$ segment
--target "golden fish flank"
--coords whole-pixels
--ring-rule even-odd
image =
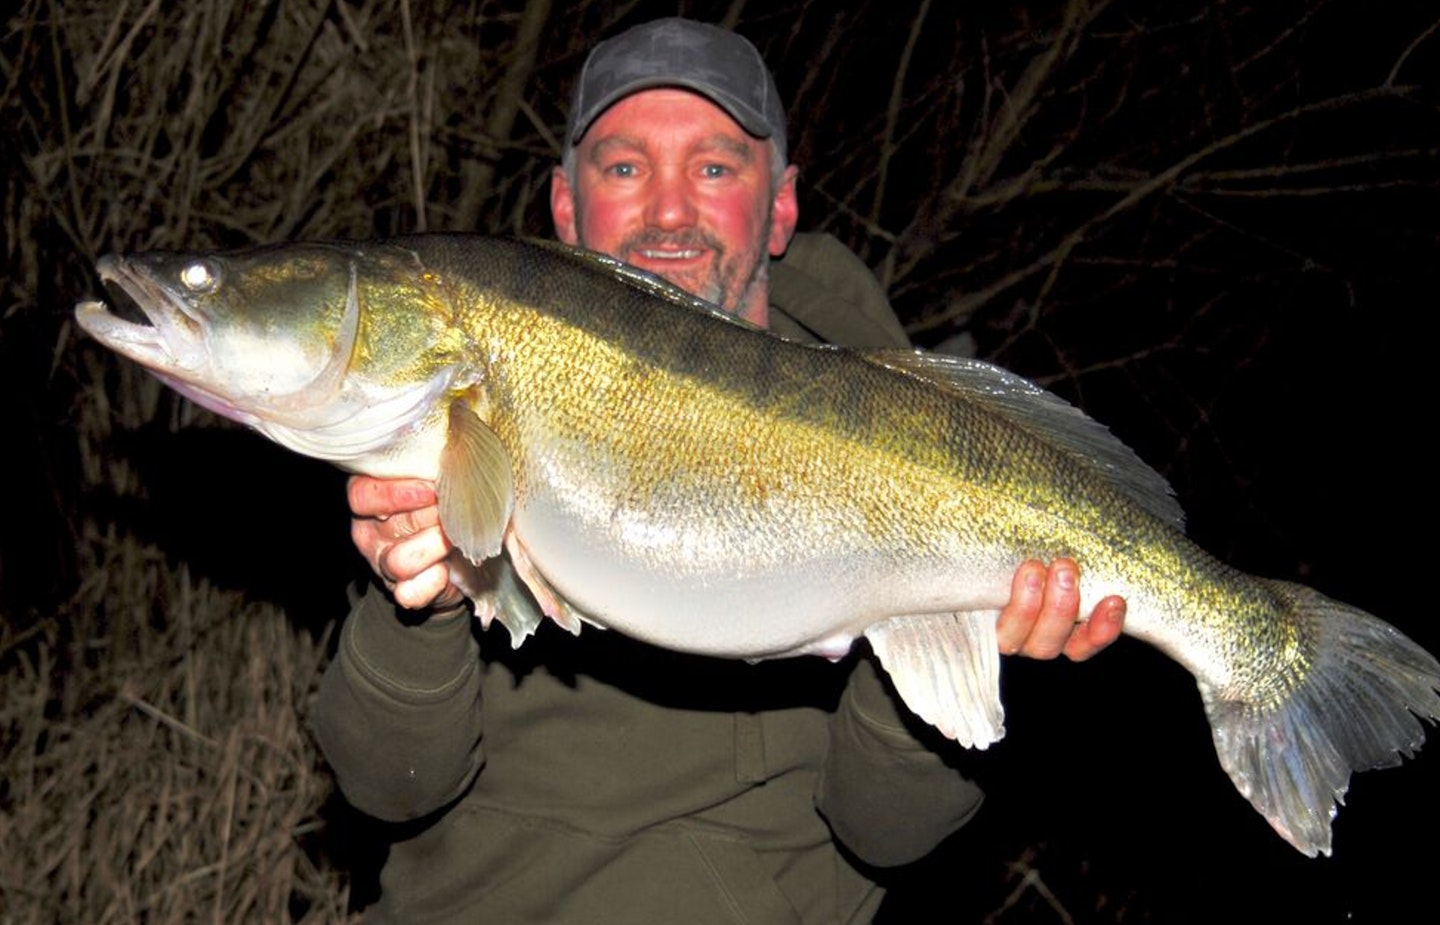
[[[1440,664],[1391,626],[1306,588],[1243,574],[1212,558],[1183,537],[1182,516],[1162,479],[1096,423],[1028,382],[983,363],[904,352],[870,354],[793,344],[739,323],[669,285],[607,258],[548,244],[438,235],[367,244],[298,244],[231,254],[106,257],[99,271],[117,297],[135,301],[151,323],[134,324],[91,302],[76,309],[82,327],[196,401],[248,424],[282,444],[361,473],[437,479],[445,532],[469,559],[485,562],[487,584],[468,585],[481,616],[501,619],[518,645],[542,620],[535,606],[576,632],[584,619],[662,646],[743,659],[838,653],[865,635],[909,707],[950,737],[981,748],[1003,735],[994,620],[1022,558],[1073,555],[1085,569],[1085,609],[1112,592],[1129,599],[1126,631],[1156,645],[1196,675],[1221,761],[1240,790],[1285,838],[1306,854],[1330,851],[1330,820],[1352,770],[1393,764],[1424,742],[1423,718],[1440,716]],[[511,566],[535,598],[518,590]]]

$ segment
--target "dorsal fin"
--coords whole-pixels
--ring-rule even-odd
[[[1185,517],[1168,482],[1106,428],[1063,399],[1016,374],[980,360],[921,351],[877,350],[860,352],[861,356],[872,363],[912,375],[965,397],[1064,452],[1103,477],[1148,512],[1182,531]]]

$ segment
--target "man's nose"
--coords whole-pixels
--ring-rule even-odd
[[[648,220],[652,226],[667,230],[676,230],[692,226],[697,218],[690,185],[684,176],[676,172],[661,172],[656,175],[652,184]]]

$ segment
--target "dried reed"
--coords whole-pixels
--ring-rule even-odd
[[[322,661],[325,642],[298,631],[275,608],[217,590],[127,534],[88,526],[83,545],[87,580],[69,604],[44,624],[39,637],[8,646],[0,676],[0,781],[0,843],[0,886],[6,922],[345,921],[348,896],[337,872],[320,868],[303,847],[330,786],[300,717]]]

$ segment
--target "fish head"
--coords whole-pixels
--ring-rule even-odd
[[[357,463],[404,436],[431,414],[439,396],[455,385],[460,362],[443,297],[410,252],[387,247],[306,242],[218,254],[157,252],[106,256],[96,266],[112,302],[83,302],[76,307],[77,323],[97,341],[144,366],[170,387],[203,407],[251,427],[293,450],[359,469]]]

